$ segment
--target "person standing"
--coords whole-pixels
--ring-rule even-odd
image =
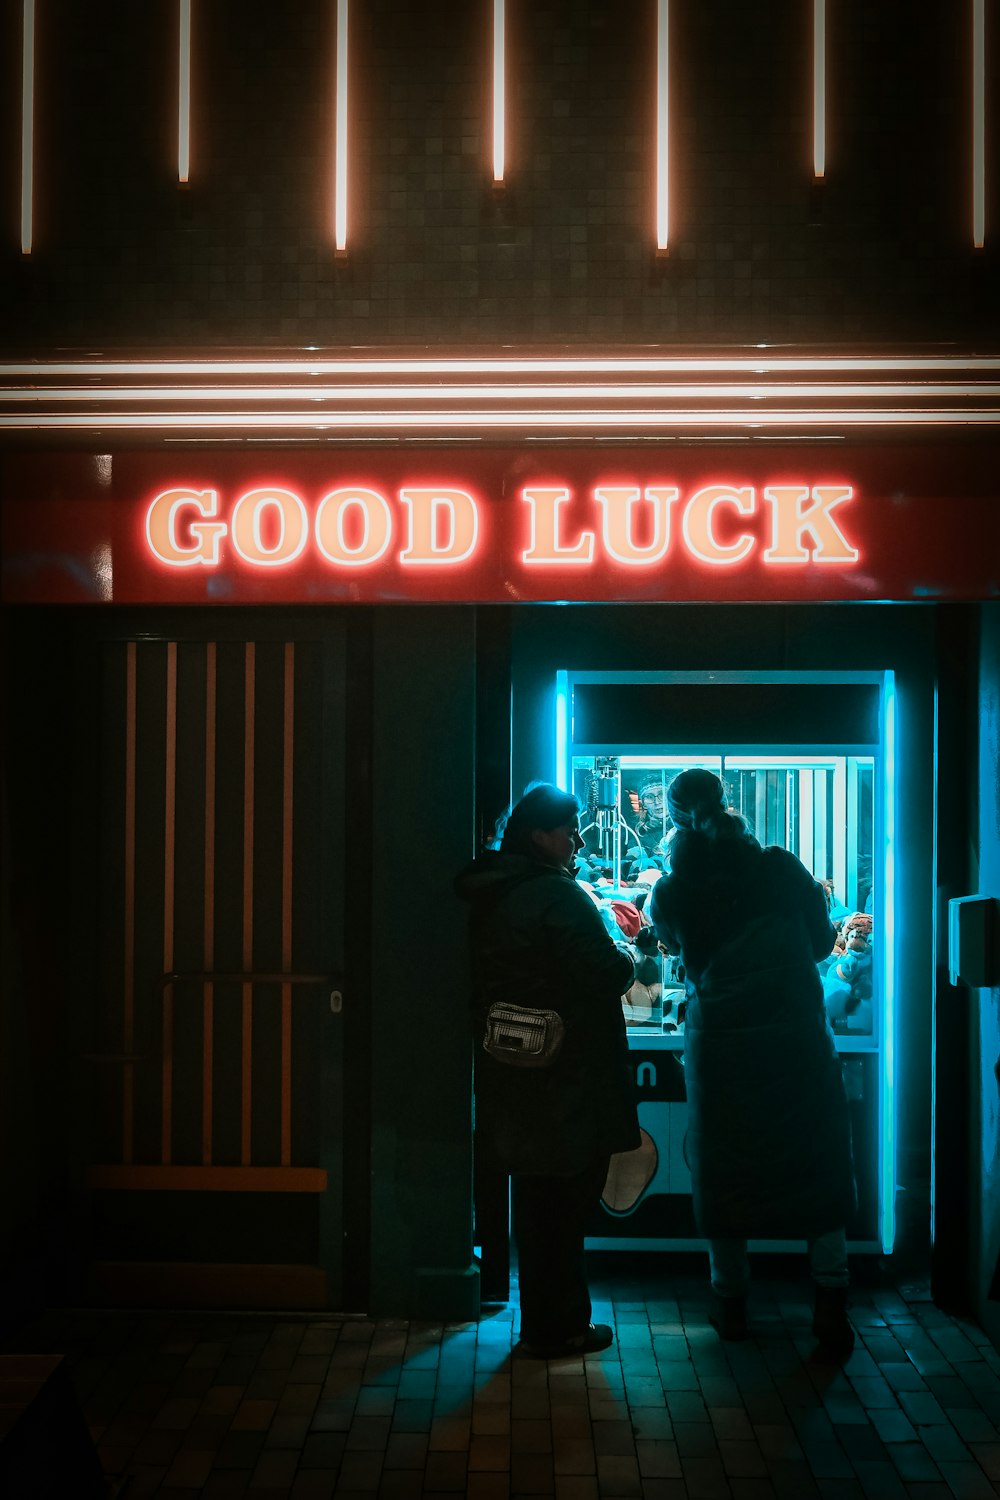
[[[484,1038],[488,1008],[497,1001],[558,1012],[565,1029],[561,1048],[548,1067],[516,1068],[477,1047],[477,1130],[483,1131],[501,1168],[510,1174],[521,1311],[520,1351],[542,1359],[604,1349],[614,1341],[609,1325],[594,1325],[584,1257],[585,1226],[598,1205],[612,1154],[640,1146],[640,1133],[621,1000],[633,981],[633,963],[627,951],[610,937],[592,900],[573,878],[581,847],[579,799],[546,782],[532,785],[505,818],[499,850],[486,850],[456,877],[455,892],[470,904],[469,924],[473,1010],[477,1039]]]
[[[747,1336],[748,1238],[806,1239],[815,1290],[813,1330],[825,1352],[840,1358],[852,1350],[855,1338],[847,1314],[848,1267],[845,1228],[856,1202],[848,1108],[842,1070],[825,1012],[817,961],[830,954],[835,938],[824,890],[794,855],[779,846],[761,847],[740,815],[729,808],[721,779],[705,769],[688,769],[676,777],[668,789],[667,806],[676,831],[670,849],[670,870],[654,885],[649,903],[652,924],[663,950],[681,957],[686,985],[685,1072],[689,1111],[688,1148],[696,1224],[709,1245],[713,1323],[725,1339]]]

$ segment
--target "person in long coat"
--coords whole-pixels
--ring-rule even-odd
[[[725,1338],[746,1337],[747,1238],[806,1239],[815,1288],[814,1332],[827,1349],[844,1355],[854,1346],[847,1310],[848,1268],[845,1229],[856,1203],[848,1107],[841,1066],[826,1016],[817,962],[831,953],[835,937],[823,888],[792,853],[778,846],[761,847],[740,815],[729,810],[722,781],[708,770],[690,769],[677,776],[668,789],[668,809],[676,830],[670,850],[670,871],[653,886],[649,915],[663,949],[681,957],[687,994],[684,1061],[689,1117],[687,1143],[696,1224],[708,1242],[713,1300],[712,1320]]]
[[[478,1042],[483,1040],[489,1007],[497,1001],[557,1012],[565,1027],[564,1040],[553,1062],[545,1068],[520,1068],[498,1061],[477,1045],[477,1130],[484,1133],[501,1168],[511,1174],[514,1239],[517,1246],[521,1352],[547,1357],[607,1348],[614,1339],[609,1325],[593,1325],[584,1256],[585,1229],[600,1200],[612,1153],[635,1149],[640,1143],[633,1073],[630,1066],[621,997],[633,983],[633,959],[609,935],[591,898],[574,880],[576,855],[582,847],[578,799],[544,782],[530,788],[507,816],[499,850],[487,850],[458,875],[454,889],[468,903],[474,1027]]]

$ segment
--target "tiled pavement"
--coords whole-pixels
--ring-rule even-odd
[[[472,1497],[555,1496],[559,1500],[599,1497],[867,1500],[992,1500],[1000,1494],[1000,1357],[977,1327],[938,1310],[922,1284],[855,1286],[851,1301],[858,1348],[841,1369],[814,1361],[805,1286],[785,1271],[756,1281],[751,1306],[753,1337],[743,1345],[724,1345],[707,1322],[705,1283],[693,1276],[651,1278],[621,1273],[594,1283],[596,1320],[616,1323],[618,1343],[603,1354],[549,1363],[510,1356],[517,1311],[511,1306],[488,1308],[479,1324],[434,1325],[338,1316],[86,1311],[47,1315],[6,1341],[7,1352],[64,1351],[109,1482],[109,1495],[315,1500],[321,1497]]]

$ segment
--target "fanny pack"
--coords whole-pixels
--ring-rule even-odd
[[[482,1048],[495,1060],[511,1066],[529,1068],[544,1068],[550,1066],[560,1051],[566,1029],[561,1016],[555,1011],[524,1007],[504,1002],[495,1002],[488,1010]]]

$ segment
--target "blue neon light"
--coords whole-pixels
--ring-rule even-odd
[[[895,1237],[896,1144],[894,1026],[895,945],[894,928],[895,899],[896,765],[896,695],[894,673],[887,671],[883,683],[884,829],[885,853],[882,910],[883,943],[882,951],[883,1027],[879,1162],[880,1188],[880,1239],[883,1253],[891,1253]]]
[[[556,784],[562,791],[568,791],[570,783],[568,758],[569,736],[569,700],[568,675],[566,670],[557,670],[556,675],[555,706],[555,776]]]

